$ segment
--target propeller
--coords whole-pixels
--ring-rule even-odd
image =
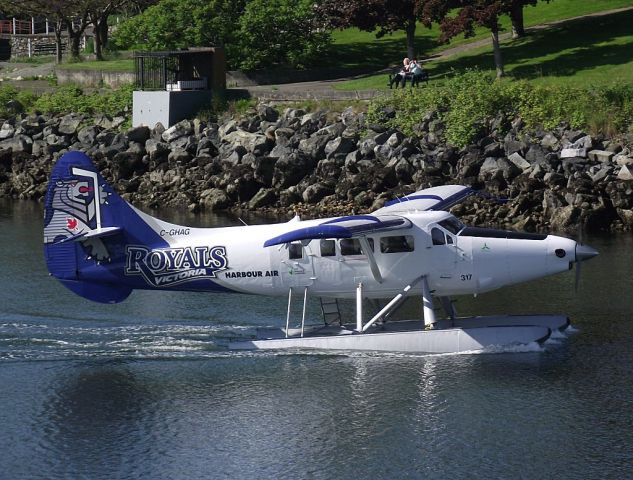
[[[582,223],[579,223],[578,228],[578,232],[575,250],[575,261],[576,265],[575,270],[575,280],[574,291],[577,292],[578,290],[581,274],[581,266],[582,262],[590,259],[596,256],[599,252],[593,248],[583,243],[583,234]]]

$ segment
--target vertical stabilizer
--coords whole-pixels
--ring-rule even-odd
[[[133,288],[125,285],[123,272],[125,261],[124,246],[129,243],[161,248],[166,243],[138,214],[134,208],[125,201],[110,187],[96,170],[91,160],[83,152],[70,152],[63,155],[53,167],[45,201],[44,246],[46,261],[50,274],[58,279],[67,287],[76,293],[91,300],[107,303],[114,303],[125,300]]]

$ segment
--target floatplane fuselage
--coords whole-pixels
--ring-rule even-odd
[[[446,209],[474,193],[467,187],[451,185],[426,189],[390,203],[371,214],[302,221],[297,217],[286,223],[218,228],[191,228],[163,222],[136,209],[119,197],[97,172],[86,154],[72,151],[61,158],[54,168],[47,193],[44,238],[48,270],[72,291],[92,300],[107,303],[121,302],[135,289],[229,292],[290,297],[300,292],[305,302],[300,336],[291,336],[288,317],[279,337],[236,344],[236,348],[272,348],[299,347],[423,351],[454,351],[501,342],[523,343],[548,337],[544,333],[562,321],[557,317],[528,320],[539,325],[521,325],[525,319],[495,317],[491,324],[480,317],[474,329],[459,323],[449,298],[454,295],[477,294],[569,270],[572,264],[595,256],[598,252],[565,237],[467,227]],[[362,308],[363,299],[391,299],[394,307],[402,298],[417,295],[424,300],[422,329],[383,327],[388,310],[365,323]],[[310,295],[325,299],[356,298],[357,317],[349,328],[342,319],[337,327],[327,326],[311,336],[304,329],[306,299]],[[435,319],[432,297],[439,297],[451,320],[450,326]],[[526,327],[533,330],[524,335]]]

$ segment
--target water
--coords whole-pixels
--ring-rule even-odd
[[[633,255],[633,235],[590,237],[587,242],[600,250],[600,256],[584,265],[581,289],[573,294],[573,272],[458,302],[460,313],[568,313],[578,332],[523,351],[464,355],[330,354],[233,353],[223,349],[228,339],[250,335],[257,326],[282,325],[286,300],[230,295],[135,292],[126,302],[113,306],[94,305],[70,293],[46,274],[41,252],[42,207],[34,203],[0,203],[0,245],[4,253],[0,281],[0,479],[290,479],[601,478],[630,478],[633,461]],[[227,218],[180,217],[173,211],[167,218],[176,222],[228,224],[235,221]]]

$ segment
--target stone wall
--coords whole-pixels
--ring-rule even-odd
[[[183,208],[193,210],[256,210],[286,215],[297,213],[309,217],[369,212],[381,207],[385,202],[430,186],[449,184],[469,185],[489,195],[473,197],[453,210],[467,225],[496,226],[525,231],[566,231],[573,234],[579,225],[590,231],[633,230],[633,133],[614,138],[591,135],[562,126],[550,131],[525,131],[517,121],[510,131],[493,133],[459,150],[442,140],[444,127],[436,111],[421,117],[414,138],[380,125],[367,124],[364,114],[348,109],[339,113],[327,111],[309,112],[290,108],[281,112],[263,103],[247,115],[217,123],[185,120],[167,129],[158,124],[155,128],[141,127],[120,131],[127,118],[88,117],[76,114],[59,117],[20,114],[0,123],[0,197],[43,199],[51,166],[58,157],[69,150],[84,150],[125,199],[137,205]]]
[[[51,53],[43,53],[37,52],[37,46],[50,45],[55,45],[55,35],[15,35],[10,37],[11,51],[11,58],[20,57],[30,57],[30,56],[50,54]]]

